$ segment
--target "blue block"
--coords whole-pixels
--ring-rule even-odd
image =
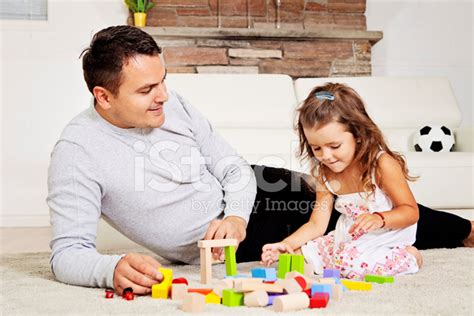
[[[341,282],[339,278],[334,279],[336,280],[336,284],[338,284],[342,286],[343,292],[346,292],[347,290],[347,289],[343,283]]]
[[[313,296],[315,292],[316,293],[329,293],[330,298],[332,295],[332,285],[330,284],[313,284],[311,288],[311,296]]]
[[[266,277],[266,269],[264,268],[255,268],[251,269],[252,278],[261,278],[265,279]]]
[[[326,278],[340,278],[340,271],[336,269],[324,269],[323,272],[323,277]]]
[[[275,281],[277,280],[277,276],[276,269],[274,268],[265,268],[266,276],[264,281]]]

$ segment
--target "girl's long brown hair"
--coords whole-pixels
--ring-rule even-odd
[[[397,161],[400,165],[406,179],[413,182],[416,178],[409,175],[404,157],[399,153],[391,151],[388,147],[381,131],[375,123],[371,119],[366,111],[363,101],[356,91],[346,85],[337,83],[327,83],[322,86],[315,87],[310,93],[303,103],[297,110],[297,124],[296,128],[299,135],[299,150],[298,154],[301,159],[308,159],[311,163],[311,174],[318,177],[322,184],[328,169],[316,159],[311,147],[304,133],[304,128],[319,128],[330,122],[338,122],[346,126],[347,130],[352,133],[355,139],[360,141],[356,142],[356,153],[354,158],[360,167],[363,186],[363,190],[369,195],[374,192],[375,185],[372,181],[372,175],[376,169],[377,165],[377,155],[379,151],[383,150]],[[322,91],[326,91],[331,92],[334,96],[334,100],[318,99],[315,94]]]

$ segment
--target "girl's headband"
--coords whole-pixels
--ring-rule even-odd
[[[334,96],[331,92],[327,91],[320,91],[315,93],[315,97],[319,100],[328,100],[332,101],[336,98]]]

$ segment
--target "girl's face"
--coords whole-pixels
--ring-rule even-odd
[[[318,128],[304,128],[304,133],[312,149],[314,155],[318,160],[332,171],[336,173],[339,173],[343,171],[353,162],[356,148],[356,140],[352,133],[348,132],[345,125],[337,122],[331,122]]]

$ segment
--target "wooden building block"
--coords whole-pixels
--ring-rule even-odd
[[[188,286],[185,284],[172,284],[171,289],[171,299],[174,300],[180,300],[184,299],[184,298],[188,292]]]
[[[203,295],[207,295],[213,291],[213,289],[211,288],[188,288],[188,293],[198,293]]]
[[[152,298],[157,298],[166,299],[168,298],[172,282],[172,269],[160,268],[159,269],[163,276],[163,279],[161,283],[152,285]]]
[[[273,307],[275,311],[280,312],[294,311],[304,309],[309,306],[309,297],[303,292],[299,292],[301,293],[296,293],[292,294],[277,296],[273,301]]]
[[[195,313],[203,312],[205,307],[205,297],[202,295],[198,293],[187,293],[184,298],[183,301],[181,308],[184,312],[188,312]]]
[[[301,273],[302,274],[304,274],[304,256],[302,255],[297,255],[293,254],[292,256],[291,254],[291,266],[290,271],[297,271]]]
[[[222,297],[222,291],[225,289],[232,289],[234,286],[234,279],[228,278],[230,279],[226,279],[220,280],[218,281],[213,288],[213,292],[217,294],[218,296]]]
[[[311,297],[309,305],[310,308],[322,308],[326,307],[329,301],[329,294],[327,293],[316,293]]]
[[[285,277],[287,272],[290,272],[291,264],[291,254],[281,254],[279,255],[278,270],[277,277],[281,279],[284,279]]]
[[[205,296],[205,303],[208,304],[221,304],[221,297],[216,294],[217,293],[211,292]]]
[[[266,291],[262,290],[256,290],[258,291],[249,292],[244,294],[244,302],[245,306],[252,307],[263,307],[267,305],[268,303],[269,297]]]
[[[291,271],[286,274],[286,278],[293,278],[300,277],[304,278],[304,279],[306,283],[306,287],[305,289],[311,288],[311,286],[313,283],[317,283],[317,280],[310,278],[304,275],[297,271]]]
[[[365,291],[369,291],[372,290],[372,283],[367,283],[369,282],[351,280],[345,279],[341,279],[342,284],[348,289],[351,290]]]
[[[341,299],[343,294],[342,285],[338,284],[333,284],[332,287],[332,291],[331,300],[338,301]]]
[[[340,271],[337,269],[323,269],[323,277],[326,278],[340,278]]]
[[[336,279],[334,278],[329,277],[325,278],[320,278],[318,281],[318,283],[323,284],[336,284]]]
[[[394,278],[393,276],[389,276],[371,275],[365,275],[364,280],[367,282],[373,282],[381,284],[386,283],[392,283],[394,282]]]
[[[263,268],[257,267],[259,268],[255,268],[251,269],[251,272],[252,278],[260,278],[265,279],[266,277],[266,272],[265,268]]]
[[[224,249],[225,255],[226,276],[233,276],[237,275],[237,267],[235,250],[235,246],[226,246]]]
[[[209,284],[211,282],[212,276],[212,265],[211,258],[212,260],[211,248],[200,248],[200,265],[201,283],[205,284]]]
[[[332,293],[332,285],[330,284],[313,284],[311,288],[311,296],[314,296],[315,293],[328,293],[331,297]]]
[[[223,289],[222,304],[229,307],[231,307],[242,306],[244,302],[244,294],[242,293],[236,293],[234,290],[230,289],[225,289],[224,291]]]
[[[201,248],[209,248],[220,247],[233,246],[237,246],[238,243],[236,239],[214,239],[212,240],[199,240],[198,243],[198,247]]]
[[[250,292],[254,291],[261,290],[272,293],[283,293],[284,289],[283,289],[282,285],[278,284],[262,283],[263,282],[257,283],[259,282],[247,281],[249,282],[244,282],[236,283],[235,286],[235,292]]]
[[[290,279],[286,278],[288,279],[281,279],[276,282],[275,281],[275,285],[279,285],[283,287],[284,292],[290,294],[300,292],[304,291],[303,290],[298,282],[293,278],[294,279]]]

